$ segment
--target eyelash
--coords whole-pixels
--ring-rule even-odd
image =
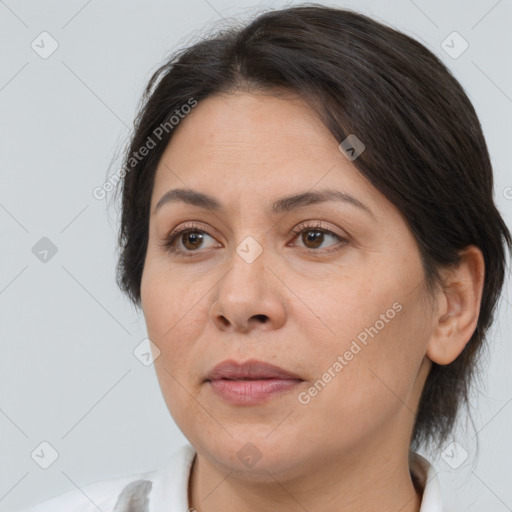
[[[199,255],[200,250],[194,251],[184,251],[175,247],[175,242],[177,241],[178,237],[187,233],[197,233],[210,235],[200,226],[196,224],[189,224],[181,227],[179,230],[173,231],[165,238],[161,244],[166,250],[173,254],[182,255],[186,257],[194,257]],[[340,243],[333,246],[335,247],[326,250],[314,249],[304,249],[308,254],[329,253],[336,252],[348,243],[348,240],[330,230],[321,227],[320,221],[315,225],[304,222],[295,227],[291,232],[291,233],[295,235],[293,239],[297,239],[300,234],[307,231],[318,231],[324,234],[331,235],[339,239]]]

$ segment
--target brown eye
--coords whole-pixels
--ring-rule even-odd
[[[214,240],[209,234],[198,226],[188,225],[172,232],[163,240],[162,244],[168,252],[186,256],[195,256],[195,253],[200,253],[205,241],[208,237]]]
[[[184,247],[188,250],[195,250],[199,248],[203,240],[203,234],[200,232],[191,230],[180,233],[180,237]]]
[[[324,228],[320,228],[320,224],[310,225],[303,223],[295,228],[293,232],[298,236],[294,237],[301,242],[306,251],[320,254],[335,251],[348,243],[348,240],[330,230]],[[329,238],[339,242],[337,243],[332,243],[323,250],[323,246]]]
[[[308,249],[317,249],[322,243],[326,232],[319,230],[304,230],[302,233],[302,240]]]

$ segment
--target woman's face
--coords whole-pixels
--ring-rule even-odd
[[[158,166],[152,195],[149,240],[141,287],[142,306],[150,339],[161,352],[154,363],[163,395],[175,422],[197,451],[218,468],[252,471],[260,470],[292,475],[346,457],[358,464],[390,450],[407,452],[417,404],[431,362],[424,356],[434,325],[417,244],[397,209],[359,173],[338,147],[338,143],[302,101],[245,93],[213,96],[199,103],[180,123]],[[237,382],[243,397],[234,401],[216,392],[218,385],[206,380],[213,367],[224,360],[257,360],[276,365],[301,377],[276,393],[243,402],[245,384]],[[212,197],[220,207],[214,209],[175,197],[155,209],[163,195],[178,188]],[[338,193],[323,200],[281,200],[292,195]],[[164,245],[169,233],[189,227],[191,231],[176,237],[171,248]]]

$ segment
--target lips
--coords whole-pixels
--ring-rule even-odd
[[[231,380],[252,380],[275,379],[284,379],[303,380],[299,375],[274,365],[253,359],[242,363],[239,363],[233,360],[227,360],[220,363],[213,368],[209,373],[206,379],[208,381],[213,381],[222,379]]]
[[[235,406],[251,406],[262,405],[279,396],[290,394],[292,390],[303,383],[303,379],[297,374],[271,364],[255,360],[251,360],[241,363],[230,359],[219,364],[212,369],[205,381],[211,390],[226,403]]]

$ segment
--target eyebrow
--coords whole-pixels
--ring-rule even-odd
[[[317,191],[310,191],[287,196],[280,198],[270,205],[269,212],[274,215],[285,213],[308,205],[331,201],[342,202],[356,207],[364,211],[373,217],[373,213],[368,206],[365,205],[352,195],[340,191],[329,189],[325,189]],[[189,205],[220,212],[224,210],[223,206],[217,199],[210,195],[191,189],[174,189],[165,193],[159,200],[154,209],[154,214],[165,204],[176,202],[182,202]]]

